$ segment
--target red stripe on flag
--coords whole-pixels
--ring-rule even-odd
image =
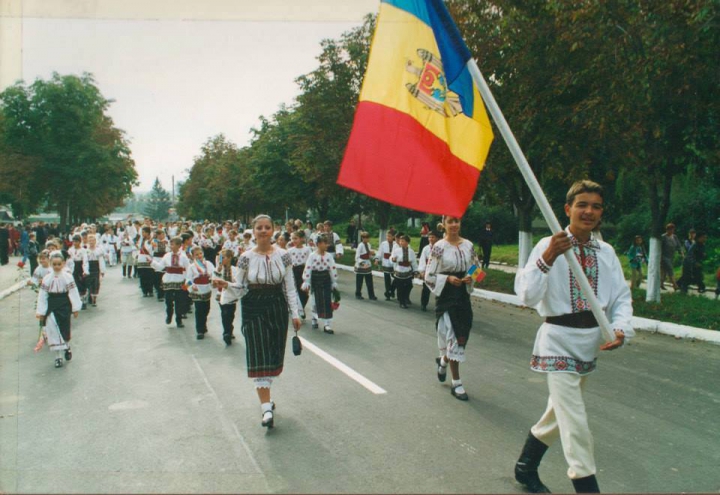
[[[373,102],[363,101],[357,107],[354,123],[337,182],[341,185],[377,199],[410,209],[440,215],[462,216],[474,194],[480,171],[453,155],[448,145],[407,114]]]

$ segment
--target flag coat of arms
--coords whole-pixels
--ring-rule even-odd
[[[339,184],[369,196],[404,207],[429,213],[462,216],[472,198],[493,137],[491,126],[480,95],[466,66],[471,56],[442,0],[382,0],[369,59],[351,134],[338,178]]]

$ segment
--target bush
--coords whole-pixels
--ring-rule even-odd
[[[486,221],[491,222],[494,234],[493,241],[496,244],[505,244],[516,243],[518,239],[518,222],[512,212],[508,207],[497,206],[489,207],[475,202],[468,210],[463,220],[462,236],[471,240],[477,244],[481,231],[485,228]]]
[[[651,216],[648,210],[644,208],[640,210],[623,216],[616,225],[616,234],[614,239],[614,244],[618,251],[622,253],[626,252],[629,247],[633,244],[635,235],[642,235],[647,248],[649,244],[651,221]],[[601,232],[606,233],[601,226]]]

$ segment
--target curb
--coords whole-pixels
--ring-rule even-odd
[[[0,293],[0,300],[2,300],[21,289],[27,286],[27,282],[28,281],[24,280],[19,282],[7,289],[1,292]]]
[[[710,330],[651,319],[639,317],[633,317],[632,321],[633,327],[637,330],[645,331],[673,336],[679,339],[684,338],[699,340],[716,344],[720,344],[720,331]],[[485,299],[521,307],[527,307],[520,303],[519,297],[515,295],[501,293],[475,288],[472,295],[474,297]],[[354,268],[346,265],[337,264],[338,269],[345,271],[354,272]],[[372,274],[376,277],[383,277],[383,272],[373,271]],[[413,284],[420,286],[424,283],[417,279],[413,279]]]

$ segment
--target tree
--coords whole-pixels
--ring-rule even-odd
[[[64,76],[54,73],[49,80],[38,79],[29,86],[19,83],[6,89],[0,96],[0,106],[3,122],[2,142],[0,149],[4,156],[0,161],[3,176],[24,178],[15,194],[30,210],[45,200],[49,207],[57,208],[63,225],[72,219],[91,219],[110,212],[122,204],[137,181],[137,175],[124,132],[114,127],[113,120],[105,113],[112,101],[102,96],[92,76],[86,73],[81,76]]]
[[[157,176],[155,181],[142,214],[157,221],[162,221],[167,219],[169,215],[169,210],[172,206],[172,203],[169,192],[163,188]]]

